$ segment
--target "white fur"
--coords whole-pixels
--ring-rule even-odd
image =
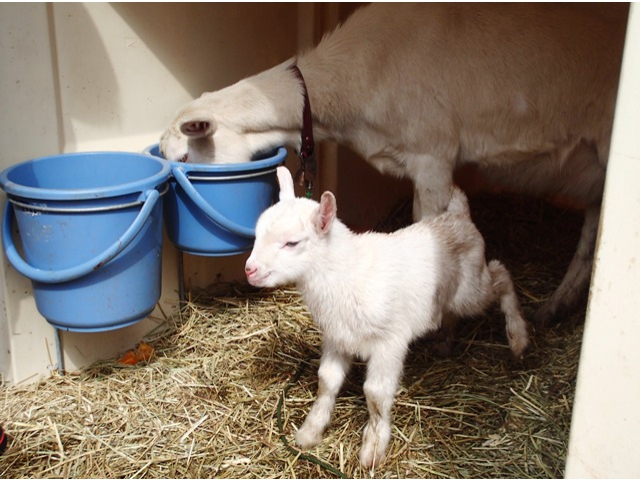
[[[332,139],[353,149],[381,171],[412,179],[415,187],[414,212],[415,220],[445,211],[449,199],[454,168],[466,163],[475,163],[491,181],[537,195],[562,194],[587,205],[585,223],[576,254],[560,287],[537,314],[539,321],[554,318],[573,308],[587,287],[590,275],[611,132],[628,6],[621,4],[493,4],[375,3],[358,10],[343,26],[324,38],[316,48],[271,69],[213,93],[206,93],[180,110],[160,141],[166,157],[176,160],[188,153],[190,162],[243,162],[254,154],[283,144],[299,148],[303,101],[301,84],[288,68],[295,60],[305,78],[309,93],[316,137]]]
[[[442,326],[451,327],[455,317],[465,317],[481,314],[493,301],[498,301],[506,317],[507,335],[512,353],[520,359],[530,344],[529,325],[522,317],[511,279],[506,269],[496,259],[486,264],[483,239],[471,221],[465,195],[455,187],[447,212],[391,234],[374,233],[354,234],[336,218],[335,197],[329,192],[323,193],[320,203],[304,198],[294,198],[292,177],[286,168],[278,167],[278,177],[281,187],[280,201],[262,214],[257,223],[255,244],[245,269],[248,280],[253,286],[274,287],[292,283],[298,287],[315,321],[323,333],[323,351],[319,371],[318,399],[296,436],[297,443],[304,448],[316,445],[328,425],[337,395],[353,358],[358,357],[367,361],[367,376],[364,386],[370,417],[364,432],[360,460],[365,467],[377,466],[384,458],[391,433],[391,409],[403,368],[404,359],[411,341]]]

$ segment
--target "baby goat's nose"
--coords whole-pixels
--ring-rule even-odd
[[[258,269],[247,264],[245,267],[245,273],[247,277],[249,277],[256,273],[257,270]]]

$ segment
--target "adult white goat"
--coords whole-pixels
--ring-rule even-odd
[[[410,179],[414,182],[414,220],[444,212],[449,200],[454,169],[468,163],[477,164],[489,180],[534,195],[560,194],[586,204],[585,221],[575,255],[560,286],[535,315],[538,322],[558,318],[575,307],[589,283],[610,140],[628,7],[620,4],[493,4],[375,3],[356,11],[340,28],[324,38],[316,48],[271,69],[213,93],[206,93],[180,110],[160,140],[164,156],[175,161],[188,154],[190,162],[238,162],[281,144],[301,148],[300,130],[303,120],[304,87],[291,67],[295,62],[304,76],[310,100],[315,135],[349,146],[381,171]]]
[[[455,186],[446,212],[390,234],[374,233],[354,234],[336,218],[336,200],[330,192],[324,192],[320,202],[294,196],[293,178],[285,167],[279,167],[280,201],[262,214],[257,222],[255,246],[244,267],[248,280],[253,286],[274,287],[295,283],[323,335],[323,351],[319,369],[318,398],[296,436],[296,442],[305,449],[318,444],[330,420],[336,397],[354,356],[367,361],[367,375],[364,387],[369,413],[369,421],[365,429],[360,456],[361,463],[366,467],[377,465],[384,459],[391,433],[391,410],[410,342],[443,326],[452,329],[456,319],[481,314],[493,302],[498,301],[506,319],[507,338],[513,355],[521,359],[530,343],[530,327],[522,316],[511,278],[504,266],[497,260],[486,263],[483,239],[471,220],[465,195]]]

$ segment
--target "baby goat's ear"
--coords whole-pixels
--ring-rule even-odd
[[[335,196],[332,193],[327,191],[322,194],[320,204],[316,216],[315,225],[318,232],[324,234],[328,233],[336,216],[337,208]]]
[[[276,171],[280,190],[279,197],[280,201],[294,199],[295,197],[293,180],[291,174],[287,168],[283,166],[279,166]]]

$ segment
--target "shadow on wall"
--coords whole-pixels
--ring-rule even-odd
[[[297,4],[291,3],[113,3],[112,7],[193,97],[199,97],[203,92],[216,90],[273,66],[294,55],[297,49]]]
[[[63,130],[60,134],[61,147],[73,149],[77,142],[73,123],[77,121],[96,126],[108,124],[121,109],[120,94],[116,77],[105,46],[94,21],[84,5],[69,3],[48,6],[51,51],[57,97],[59,124],[63,126]]]

